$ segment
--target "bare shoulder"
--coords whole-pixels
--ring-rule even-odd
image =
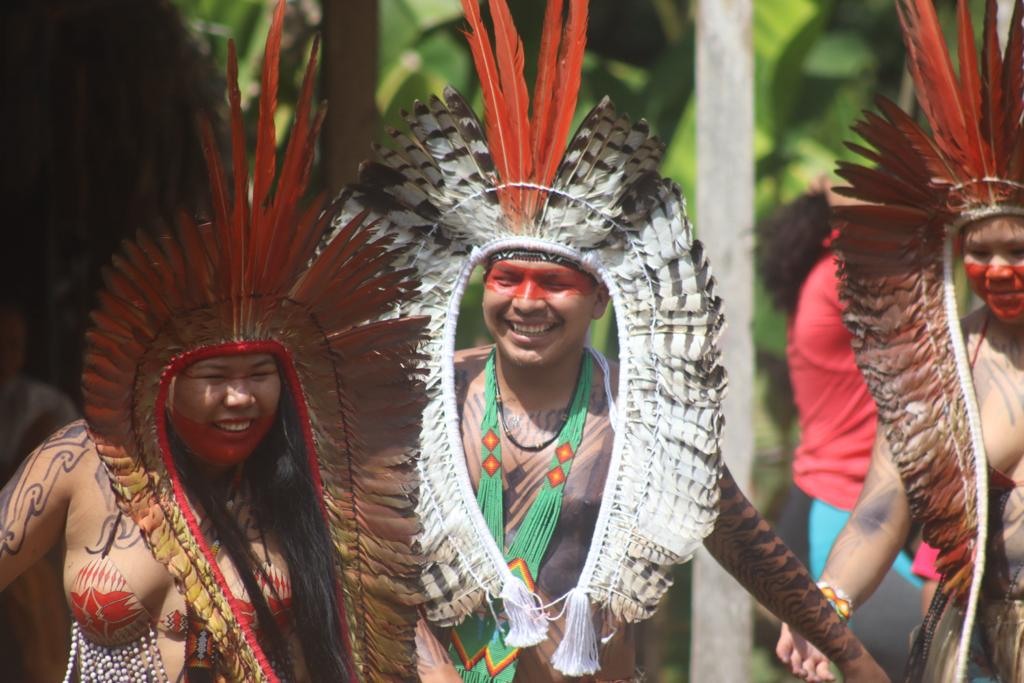
[[[72,474],[79,470],[88,470],[91,474],[92,468],[98,461],[98,455],[94,444],[83,420],[76,420],[60,428],[52,434],[30,454],[12,480],[27,478],[34,479],[40,477],[55,481],[62,474]]]
[[[455,380],[457,388],[464,388],[483,373],[488,358],[494,346],[488,345],[456,351],[454,358]]]
[[[77,491],[83,491],[83,477],[91,477],[95,471],[96,451],[83,421],[75,421],[56,431],[26,459],[12,478],[0,491],[0,590],[55,545],[64,526],[69,506]]]
[[[481,371],[486,363],[488,357],[494,347],[491,345],[487,345],[465,349],[456,350],[454,357],[455,370],[477,368]]]

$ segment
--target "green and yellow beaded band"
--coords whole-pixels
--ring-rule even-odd
[[[816,585],[826,598],[840,619],[844,624],[848,622],[852,616],[853,609],[851,600],[847,594],[841,588],[835,587],[825,581],[820,581]]]

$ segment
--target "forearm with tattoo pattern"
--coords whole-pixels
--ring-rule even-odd
[[[807,570],[741,492],[726,468],[720,483],[721,494],[718,520],[712,533],[705,541],[705,546],[716,560],[762,604],[780,619],[788,623],[838,665],[851,661],[865,654],[861,644],[844,625],[816,586]]]
[[[871,463],[862,491],[849,519],[837,537],[830,552],[822,578],[835,586],[841,587],[851,598],[855,609],[867,600],[884,578],[906,539],[909,532],[910,520],[909,505],[898,473],[892,461],[886,441],[880,430],[874,446]]]

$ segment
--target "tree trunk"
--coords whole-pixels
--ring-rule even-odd
[[[725,421],[722,452],[738,484],[748,490],[753,448],[752,426],[754,370],[751,322],[753,294],[752,237],[754,181],[753,135],[754,127],[753,90],[752,0],[699,0],[697,12],[697,230],[707,251],[724,303],[727,326],[722,337],[723,362],[729,373],[729,393],[724,405]],[[703,550],[695,560],[693,590],[693,631],[690,680],[741,683],[748,681],[752,636],[752,615],[749,595]]]
[[[324,0],[322,33],[324,42],[323,89],[328,105],[322,136],[325,157],[323,165],[328,192],[333,195],[346,183],[355,180],[359,163],[369,156],[378,115],[375,99],[378,57],[378,0]]]

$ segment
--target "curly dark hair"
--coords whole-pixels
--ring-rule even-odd
[[[801,287],[807,276],[826,250],[824,243],[830,232],[830,207],[825,193],[818,192],[805,194],[778,209],[769,217],[758,223],[755,232],[757,240],[756,259],[759,272],[773,302],[782,312],[792,315],[795,311]]]

